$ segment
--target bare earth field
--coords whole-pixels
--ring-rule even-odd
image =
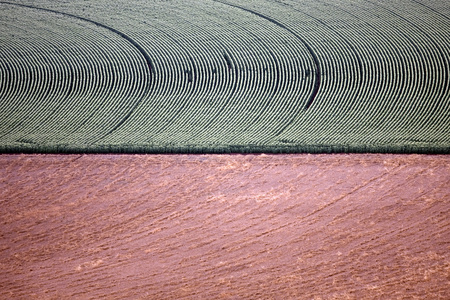
[[[244,299],[397,299],[447,299],[450,294],[450,156],[402,155],[355,155],[11,155],[0,155],[0,299],[215,299],[219,298]]]

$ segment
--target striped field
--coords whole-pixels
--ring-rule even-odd
[[[0,152],[110,152],[151,153],[183,152],[187,153],[252,152],[383,152],[406,153],[450,153],[450,2],[438,0],[409,0],[387,1],[363,0],[255,0],[251,1],[193,0],[155,1],[131,0],[123,1],[90,0],[82,1],[18,0],[0,2]]]

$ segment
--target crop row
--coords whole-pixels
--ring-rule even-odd
[[[3,36],[0,67],[1,102],[0,111],[0,140],[5,144],[20,146],[24,144],[81,145],[87,149],[104,148],[118,149],[135,145],[136,149],[201,147],[218,149],[248,147],[255,149],[306,149],[308,145],[339,145],[334,149],[361,148],[366,144],[375,149],[408,145],[405,149],[436,147],[449,149],[450,73],[448,45],[450,22],[448,6],[436,2],[398,1],[393,5],[371,0],[348,1],[276,0],[234,1],[117,1],[111,5],[106,1],[75,1],[59,4],[47,0],[33,1],[22,0],[15,4],[0,4],[1,26],[10,29]],[[10,16],[27,14],[26,20],[17,20]]]
[[[136,138],[143,142],[149,141],[149,137],[158,141],[165,141],[168,137],[176,143],[186,140],[203,140],[208,137],[219,137],[223,139],[236,134],[236,128],[243,130],[270,109],[274,110],[273,118],[284,118],[286,113],[278,113],[287,109],[286,103],[292,102],[302,108],[312,85],[310,77],[306,78],[306,70],[312,68],[311,60],[304,49],[281,47],[274,53],[271,46],[267,45],[268,41],[274,43],[281,39],[289,40],[284,31],[268,31],[269,35],[263,40],[251,33],[261,30],[261,23],[259,30],[240,25],[237,20],[211,18],[205,21],[188,10],[185,16],[180,12],[173,16],[164,16],[163,20],[153,20],[150,26],[155,28],[150,37],[163,44],[155,49],[175,49],[175,53],[166,53],[155,55],[156,77],[165,77],[174,78],[182,88],[164,89],[169,81],[165,80],[156,86],[152,94],[152,102],[159,104],[137,113],[129,125],[143,128],[148,133]],[[110,142],[123,140],[123,136],[117,133],[109,138]],[[158,59],[172,57],[175,63],[162,62]],[[144,46],[148,44],[144,37],[137,36]],[[189,82],[188,72],[192,72],[192,81]],[[231,36],[229,30],[231,25],[235,28]],[[131,130],[123,128],[124,136]],[[199,15],[205,12],[196,10]],[[174,95],[173,90],[180,92]]]
[[[147,71],[137,53],[132,56],[134,49],[112,34],[94,25],[69,17],[24,7],[14,7],[11,15],[23,15],[27,17],[18,22],[11,21],[4,26],[14,32],[17,37],[7,40],[3,45],[5,49],[2,54],[7,65],[3,85],[7,87],[0,97],[3,104],[2,117],[3,123],[1,127],[0,137],[9,136],[19,141],[23,139],[37,143],[57,141],[73,132],[82,132],[85,121],[95,119],[97,123],[107,128],[111,122],[115,122],[118,114],[132,105],[133,101],[142,97]],[[124,99],[113,106],[104,105],[111,99]]]
[[[355,141],[364,140],[368,142],[379,132],[383,134],[378,137],[381,143],[398,135],[402,138],[408,132],[419,136],[423,133],[417,129],[430,130],[430,119],[435,116],[434,111],[448,111],[448,101],[441,101],[448,98],[448,70],[444,61],[426,34],[414,31],[414,26],[410,24],[390,24],[392,16],[388,11],[380,10],[387,13],[372,20],[366,15],[373,14],[375,8],[357,7],[353,4],[346,9],[338,6],[334,9],[320,7],[311,2],[290,2],[285,4],[299,12],[298,19],[291,17],[287,26],[300,30],[315,26],[314,34],[321,35],[320,41],[312,36],[307,39],[313,41],[312,46],[316,49],[321,60],[321,68],[325,73],[322,79],[323,84],[316,101],[316,105],[322,105],[315,112],[298,118],[298,122],[292,124],[292,132],[283,134],[283,139],[296,142],[305,140],[305,129],[313,128],[307,143],[322,142],[334,135],[340,137],[352,128],[347,138],[355,137]],[[317,122],[325,119],[338,123],[340,128],[332,125],[327,128]],[[338,46],[353,45],[347,48],[354,53],[346,53]],[[358,60],[362,61],[363,70],[358,78]],[[312,16],[316,24],[303,24],[310,21],[306,16]],[[445,126],[448,120],[437,115],[444,122],[434,127]],[[345,21],[341,22],[322,21],[332,18]],[[308,36],[310,31],[298,31],[302,36]],[[362,119],[372,127],[360,126]],[[322,137],[318,136],[317,127],[322,127]],[[436,137],[445,140],[449,137],[444,134]],[[338,120],[332,116],[336,114],[342,117]],[[351,84],[346,86],[343,80]],[[352,56],[356,58],[351,61]]]

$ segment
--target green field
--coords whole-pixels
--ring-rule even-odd
[[[190,0],[179,1],[135,0],[120,1],[89,0],[53,1],[47,0],[0,1],[0,153],[103,152],[151,153],[344,152],[450,153],[450,1],[400,0],[396,1],[330,0],[279,1],[273,0],[236,1]]]

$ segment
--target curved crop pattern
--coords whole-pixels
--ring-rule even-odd
[[[0,152],[191,152],[385,152],[408,153],[450,153],[450,47],[450,5],[444,1],[401,0],[394,3],[370,0],[347,1],[343,0],[255,0],[133,1],[79,0],[60,2],[45,0],[0,1]]]

